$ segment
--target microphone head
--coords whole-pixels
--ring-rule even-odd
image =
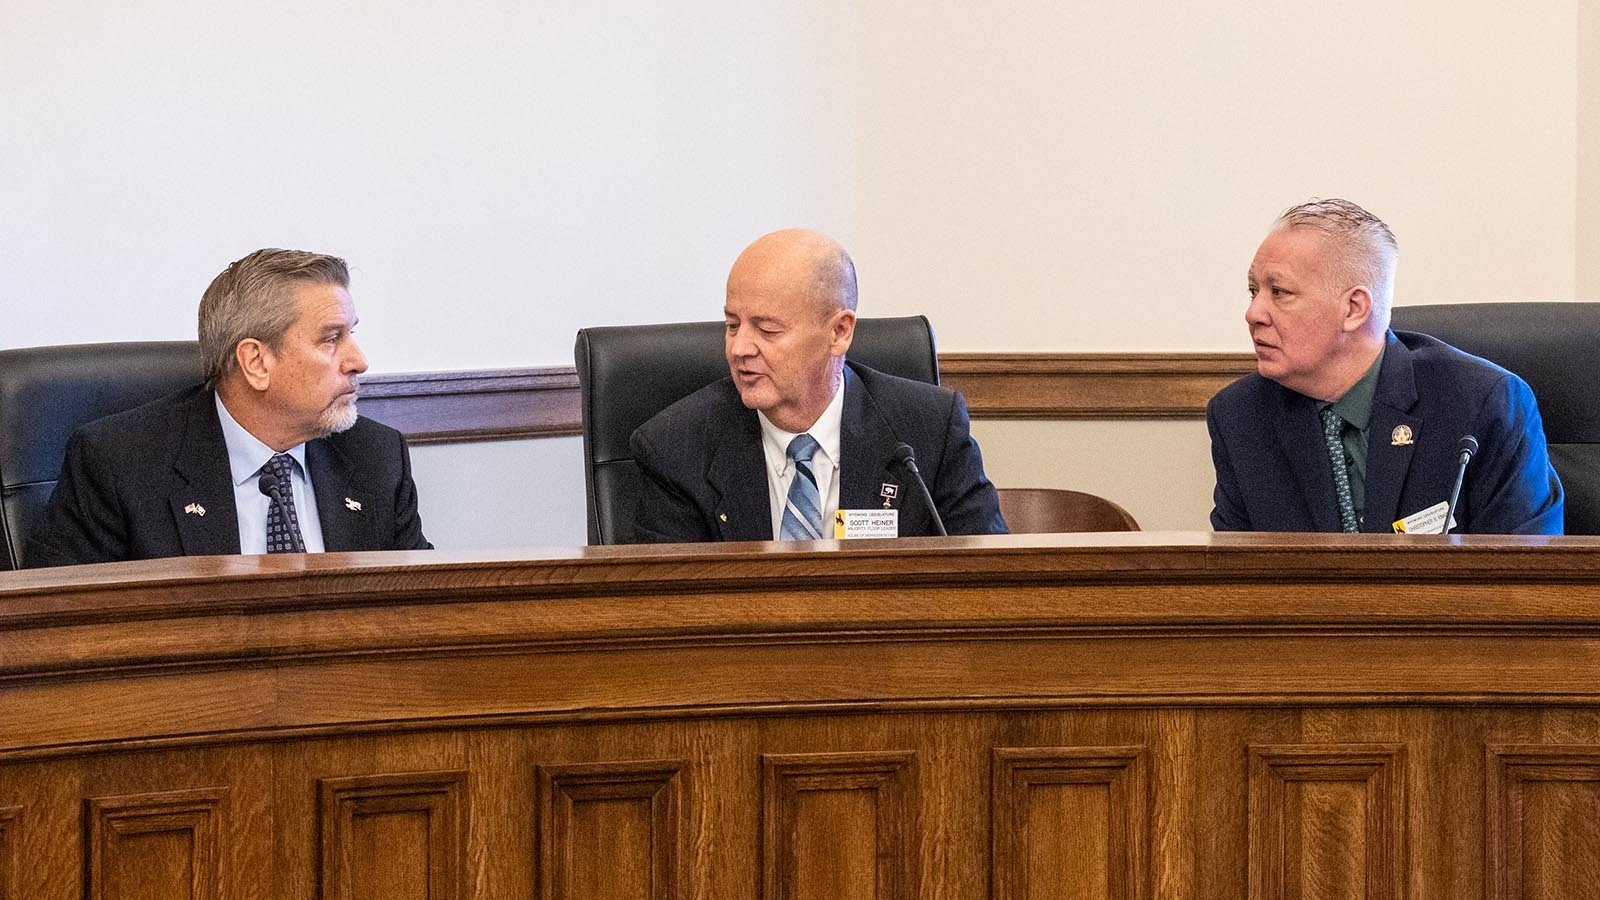
[[[271,498],[278,492],[278,484],[276,479],[268,472],[263,472],[258,479],[258,488],[261,494]]]
[[[1463,454],[1468,457],[1475,455],[1479,448],[1479,444],[1476,438],[1471,435],[1466,435],[1461,438],[1458,443],[1458,453]]]
[[[896,464],[915,470],[916,464],[913,447],[903,441],[897,444],[892,452],[892,461]]]

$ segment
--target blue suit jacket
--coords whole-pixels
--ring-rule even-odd
[[[181,556],[238,554],[240,550],[236,506],[226,446],[211,390],[198,386],[81,427],[69,440],[64,467],[41,521],[30,537],[26,558],[29,567]],[[306,443],[306,455],[327,551],[432,548],[422,533],[406,444],[397,430],[360,417],[350,430]],[[185,511],[192,503],[204,508],[205,515]]]
[[[1476,437],[1481,448],[1468,467],[1456,513],[1457,533],[1561,533],[1564,515],[1562,486],[1548,459],[1542,421],[1530,389],[1520,377],[1426,335],[1391,331],[1379,375],[1370,425],[1363,532],[1392,532],[1392,522],[1448,500],[1459,462],[1457,443],[1465,434]],[[1321,429],[1317,402],[1257,374],[1244,377],[1214,396],[1207,411],[1216,476],[1212,525],[1218,531],[1341,531],[1332,472]],[[1413,444],[1394,443],[1395,429],[1409,427]]]
[[[979,448],[970,435],[967,410],[959,394],[848,363],[845,373],[841,436],[840,503],[843,509],[882,508],[884,483],[901,487],[891,504],[898,509],[901,536],[937,534],[923,500],[891,465],[893,449],[900,441],[909,444],[950,535],[1006,532],[995,490],[984,474]],[[725,378],[675,403],[643,425],[632,435],[631,448],[643,475],[634,539],[640,541],[769,541],[774,537],[758,415],[743,405],[731,378]]]

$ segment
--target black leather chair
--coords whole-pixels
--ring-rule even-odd
[[[589,544],[630,543],[641,474],[631,455],[629,440],[634,430],[672,403],[729,374],[723,350],[724,324],[719,322],[585,328],[578,332],[575,353],[581,395]],[[932,326],[924,316],[858,319],[848,359],[879,371],[932,384],[938,384],[937,354]]]
[[[1565,529],[1567,534],[1600,535],[1600,401],[1595,392],[1595,370],[1588,368],[1600,350],[1600,303],[1570,302],[1495,302],[1395,307],[1390,325],[1396,329],[1426,333],[1520,375],[1530,386],[1541,410],[1552,463],[1562,479],[1565,495]]]
[[[25,543],[59,476],[68,439],[77,426],[142,404],[201,381],[203,371],[197,342],[131,342],[54,346],[0,351],[0,569],[22,568]]]

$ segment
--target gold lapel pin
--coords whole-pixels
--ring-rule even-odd
[[[1414,441],[1414,437],[1412,429],[1407,424],[1400,424],[1393,429],[1391,437],[1391,446],[1408,446],[1412,445]]]
[[[361,511],[362,507],[361,503],[351,498],[347,497],[344,500],[345,505],[349,510],[358,512]]]
[[[725,523],[729,520],[725,513],[719,513],[718,517],[720,521]]]
[[[184,507],[184,512],[187,514],[197,515],[203,517],[205,516],[206,512],[205,508],[197,502],[192,502]]]

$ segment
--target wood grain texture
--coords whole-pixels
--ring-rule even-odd
[[[1600,747],[1489,747],[1487,769],[1488,856],[1493,862],[1486,892],[1490,900],[1548,900],[1592,895],[1600,884]]]
[[[17,823],[22,813],[21,806],[0,806],[0,900],[18,900],[17,871],[18,862],[17,847],[20,842],[17,833],[19,827]]]
[[[1203,417],[1205,402],[1223,386],[1256,369],[1252,354],[1186,353],[1084,353],[1074,354],[954,353],[939,356],[942,383],[964,394],[974,418],[1023,419],[1179,419]],[[360,399],[361,413],[403,431],[411,442],[418,444],[576,435],[581,433],[581,404],[576,370],[570,366],[383,374],[363,377]]]
[[[467,878],[467,772],[391,773],[320,779],[319,788],[321,812],[321,899],[326,900],[462,900],[473,895]]]
[[[673,900],[689,896],[684,887],[687,827],[684,822],[686,762],[682,760],[630,761],[539,767],[541,896],[547,900]]]
[[[190,900],[218,900],[222,896],[221,845],[226,794],[221,788],[92,798],[87,801],[85,815],[87,833],[86,894],[88,900],[167,900],[174,897]]]
[[[1399,900],[1406,897],[1407,795],[1406,753],[1402,745],[1329,744],[1254,746],[1248,748],[1250,792],[1249,824],[1250,898],[1256,900]]]
[[[830,900],[847,897],[869,900],[909,900],[916,896],[917,872],[913,847],[917,836],[916,753],[907,751],[800,754],[770,754],[763,757],[762,900]]]
[[[999,748],[992,755],[994,900],[1025,900],[1048,897],[1117,900],[1141,900],[1149,896],[1150,876],[1148,857],[1152,823],[1144,747],[1074,747],[1070,748]]]
[[[562,858],[571,895],[747,900],[762,896],[1070,897],[1238,900],[1282,874],[1285,897],[1568,897],[1596,880],[1600,815],[1600,540],[1583,538],[1134,534],[580,549],[530,555],[415,553],[170,560],[0,575],[0,809],[17,810],[0,827],[17,860],[14,894],[32,900],[81,899],[92,846],[84,813],[93,799],[225,790],[216,833],[222,896],[235,900],[448,896],[474,900],[550,896]],[[184,861],[182,828],[132,847],[147,858]],[[147,879],[181,881],[182,865],[137,867]],[[557,827],[556,797],[572,801],[566,836]]]

